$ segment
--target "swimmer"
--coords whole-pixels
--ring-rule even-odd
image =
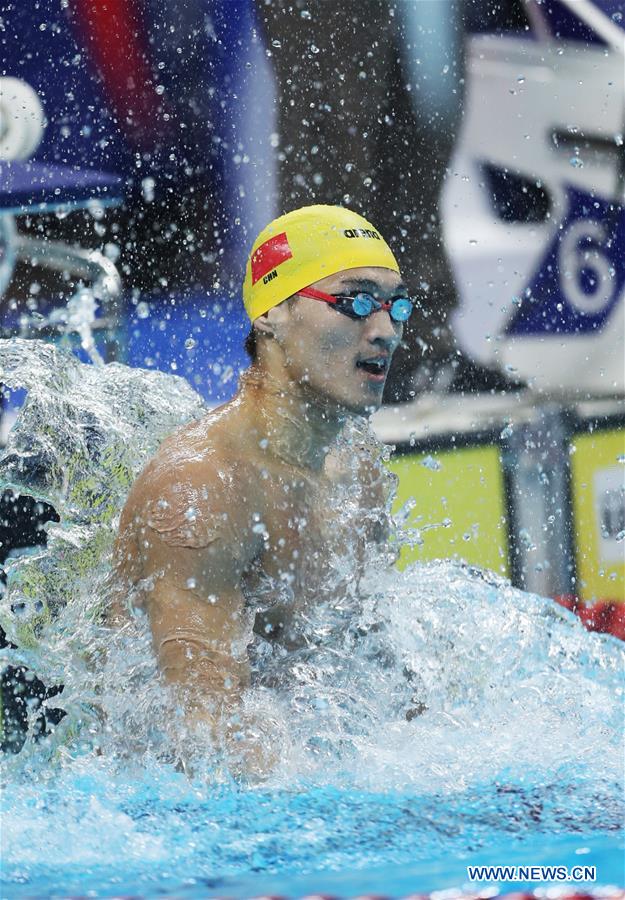
[[[374,226],[357,214],[340,207],[316,205],[289,212],[268,225],[256,239],[246,269],[242,296],[253,327],[245,344],[252,359],[232,400],[169,437],[134,484],[123,512],[115,554],[116,573],[125,598],[146,609],[160,672],[179,692],[187,728],[215,732],[233,717],[250,682],[249,647],[255,632],[288,648],[297,646],[296,618],[338,588],[328,570],[328,560],[338,553],[362,560],[367,542],[383,542],[387,536],[388,473],[375,455],[336,452],[337,439],[350,421],[368,416],[380,406],[388,369],[413,308],[391,250]],[[260,771],[271,766],[271,748],[248,746],[248,769]],[[268,585],[289,586],[287,602],[263,604],[255,601]],[[357,521],[351,521],[340,508],[346,487],[357,494]],[[112,616],[118,624],[124,618],[121,604]]]

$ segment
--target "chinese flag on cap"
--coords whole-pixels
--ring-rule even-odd
[[[254,284],[286,260],[293,257],[287,238],[286,231],[270,238],[258,247],[251,257],[251,264],[252,284]]]

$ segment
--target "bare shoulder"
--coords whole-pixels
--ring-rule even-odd
[[[233,453],[224,428],[209,417],[173,433],[146,466],[132,488],[120,521],[120,533],[127,531],[157,536],[161,542],[171,548],[205,549],[218,542],[229,552],[246,547],[246,538],[251,516],[248,507],[246,491],[241,489],[249,479],[245,457]]]

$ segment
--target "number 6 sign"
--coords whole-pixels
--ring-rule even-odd
[[[605,224],[595,220],[579,219],[571,223],[560,239],[558,258],[560,286],[563,295],[571,306],[583,315],[599,314],[610,302],[614,297],[616,285],[616,271],[608,256],[608,247],[609,237]]]
[[[604,328],[617,304],[625,282],[625,212],[622,207],[569,186],[567,190],[568,211],[524,290],[521,305],[508,324],[505,333],[507,337],[553,334],[574,335],[597,333]]]

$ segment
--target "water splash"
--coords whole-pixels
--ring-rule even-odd
[[[5,825],[12,885],[53,869],[54,845],[41,859],[39,832],[101,833],[106,859],[119,857],[118,834],[129,835],[129,866],[201,865],[225,873],[275,868],[283,857],[305,871],[303,852],[310,853],[311,828],[286,847],[285,822],[300,809],[300,822],[316,822],[317,863],[325,867],[345,863],[339,851],[342,803],[354,842],[364,814],[388,823],[382,804],[405,838],[404,804],[430,824],[431,837],[424,841],[422,825],[408,845],[413,859],[454,844],[458,852],[485,842],[494,829],[528,835],[538,828],[577,831],[613,831],[622,818],[622,723],[624,648],[615,638],[586,632],[576,618],[550,601],[523,593],[490,573],[443,561],[396,570],[388,567],[402,541],[415,540],[397,513],[395,543],[371,553],[357,592],[350,580],[350,558],[329,558],[329,568],[343,592],[305,616],[302,645],[288,653],[259,639],[254,650],[254,681],[243,710],[263,722],[281,760],[262,794],[254,786],[235,788],[210,745],[196,748],[194,781],[174,772],[181,739],[180,711],[159,680],[145,617],[137,610],[127,628],[112,633],[101,618],[118,516],[131,483],[164,437],[178,425],[206,413],[201,401],[181,378],[114,365],[90,367],[42,341],[0,341],[0,382],[29,391],[0,462],[1,485],[54,506],[61,522],[47,522],[48,546],[8,562],[8,589],[0,601],[0,622],[14,646],[1,651],[3,664],[24,665],[47,684],[64,684],[63,694],[45,702],[68,712],[50,736],[1,761],[6,791]],[[356,465],[355,448],[379,455],[386,453],[362,422],[341,436],[346,455]],[[97,843],[81,838],[74,851],[56,848],[67,867],[101,864]],[[473,808],[476,821],[462,836],[453,822]],[[359,516],[355,497],[347,488],[341,506],[346,515]],[[368,856],[384,839],[373,827]],[[170,842],[183,822],[186,844]],[[224,824],[217,835],[206,823],[217,819]]]
[[[69,734],[85,717],[93,719],[89,704],[101,688],[98,677],[90,677],[108,634],[97,623],[107,595],[104,591],[119,514],[131,484],[162,439],[178,425],[205,412],[201,400],[182,379],[155,372],[140,372],[115,363],[102,367],[86,366],[69,354],[45,342],[15,339],[0,342],[0,382],[7,388],[25,388],[27,395],[0,460],[1,487],[52,505],[60,517],[60,523],[46,523],[47,547],[10,560],[6,566],[8,586],[0,602],[0,622],[10,642],[18,647],[1,651],[4,663],[26,666],[47,684],[64,683],[63,707],[72,710],[59,729]]]

